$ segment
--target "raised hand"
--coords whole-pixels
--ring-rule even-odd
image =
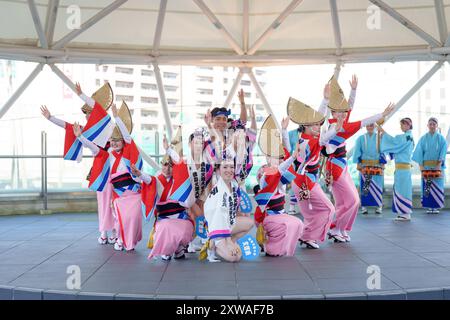
[[[358,85],[358,79],[356,75],[355,74],[352,76],[352,80],[348,82],[350,83],[350,85],[353,90],[356,90]]]
[[[250,118],[251,122],[251,128],[256,131],[257,129],[256,115],[255,112],[254,107],[253,105],[249,107]]]
[[[285,130],[288,128],[289,123],[290,119],[289,117],[286,117],[282,119],[281,124],[282,129]]]
[[[131,164],[131,173],[135,176],[140,177],[142,174],[140,170],[138,169],[137,168],[134,164]]]
[[[395,108],[395,104],[394,103],[390,103],[386,109],[384,110],[382,114],[384,118],[386,117],[393,112]]]
[[[51,114],[48,109],[45,105],[41,105],[41,108],[40,109],[43,116],[48,120],[50,119],[51,115]]]
[[[204,121],[208,128],[211,128],[212,117],[210,109],[208,109],[204,116]]]
[[[80,137],[81,133],[82,133],[81,126],[80,127],[79,123],[75,122],[73,125],[73,130],[74,134],[76,137]]]
[[[118,115],[118,111],[115,103],[114,102],[111,106],[111,109],[114,117],[117,117]]]
[[[327,83],[324,88],[323,95],[325,100],[326,99],[328,100],[330,97],[331,92],[331,88],[329,83]]]
[[[243,89],[240,89],[238,92],[238,97],[241,105],[245,105],[245,98]]]
[[[169,148],[169,144],[166,136],[164,133],[163,138],[163,146],[164,150],[170,149]]]
[[[253,105],[249,107],[249,114],[251,119],[256,119],[256,113],[255,115],[254,105]]]
[[[76,82],[75,87],[77,94],[80,95],[83,93],[79,82]]]

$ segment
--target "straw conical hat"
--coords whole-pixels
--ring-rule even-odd
[[[91,97],[98,103],[102,106],[104,110],[108,110],[111,105],[113,102],[114,97],[112,89],[108,82],[106,83],[96,91]],[[83,105],[81,109],[84,113],[88,113],[92,112],[92,107],[91,107],[86,104],[84,105]]]
[[[118,112],[118,117],[122,120],[130,135],[131,133],[133,128],[132,117],[129,109],[127,105],[123,100],[122,104]],[[111,138],[114,139],[123,139],[123,137],[118,127],[116,126],[113,131]]]
[[[349,109],[348,101],[346,99],[342,89],[341,88],[338,83],[337,79],[333,76],[330,80],[330,94],[329,103],[328,107],[333,111],[342,112],[348,111]]]
[[[290,97],[288,101],[287,108],[287,113],[291,120],[296,123],[302,125],[308,125],[321,124],[325,119],[324,115],[319,112],[315,110],[311,107],[291,97]]]
[[[261,150],[265,155],[279,158],[284,156],[284,152],[282,142],[281,135],[276,125],[274,118],[270,114],[266,119],[262,125],[258,143]]]
[[[172,139],[171,142],[171,147],[178,155],[182,156],[182,152],[183,148],[182,143],[182,128],[183,127],[179,126],[175,135]],[[163,164],[169,161],[169,156],[167,155],[165,155],[162,160],[162,162]]]

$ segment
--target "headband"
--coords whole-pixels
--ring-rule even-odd
[[[229,109],[225,111],[221,110],[218,110],[214,112],[212,112],[212,116],[215,117],[222,115],[226,116],[227,117],[231,114],[231,110]]]

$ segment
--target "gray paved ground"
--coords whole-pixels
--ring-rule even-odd
[[[48,216],[14,216],[0,217],[0,299],[55,299],[83,299],[176,298],[199,299],[212,298],[249,299],[348,298],[376,299],[385,297],[399,299],[431,298],[440,299],[450,296],[446,288],[450,286],[450,216],[448,211],[437,215],[428,215],[417,209],[412,222],[394,222],[390,213],[380,217],[374,215],[358,216],[352,235],[352,242],[344,244],[324,243],[318,251],[298,248],[294,257],[273,258],[262,256],[255,262],[243,261],[237,264],[198,262],[196,254],[189,254],[186,260],[165,262],[160,260],[147,260],[148,251],[145,247],[150,225],[144,225],[144,239],[134,252],[115,252],[111,245],[97,245],[97,216],[92,214],[55,214]],[[81,290],[67,290],[66,281],[69,276],[66,272],[69,265],[78,265],[81,270]],[[381,271],[381,290],[367,288],[368,265],[378,265]]]

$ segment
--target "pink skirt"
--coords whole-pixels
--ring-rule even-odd
[[[265,251],[271,255],[281,256],[285,255],[289,256],[293,256],[298,242],[303,232],[303,222],[296,217],[285,214],[279,214],[275,215],[269,215],[264,218],[263,225],[267,237],[267,241],[265,244]]]
[[[125,249],[128,250],[134,249],[137,244],[142,238],[142,217],[141,194],[127,190],[118,198],[114,202],[114,207],[118,222],[118,229],[119,237],[122,241]]]
[[[192,222],[188,220],[167,218],[157,221],[155,225],[154,242],[153,248],[148,258],[150,259],[156,256],[167,255],[171,255],[175,253],[180,246],[187,246],[193,237],[194,228]]]
[[[104,190],[101,192],[97,192],[98,211],[99,225],[99,232],[103,232],[114,230],[116,221],[113,214],[111,205],[112,201],[112,185],[108,182],[105,186]]]

